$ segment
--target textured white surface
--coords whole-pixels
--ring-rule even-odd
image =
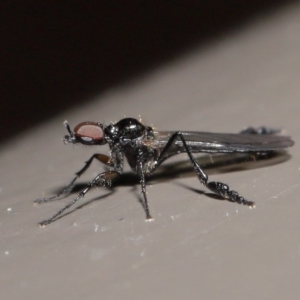
[[[218,42],[192,52],[127,86],[112,90],[81,107],[67,112],[21,136],[2,147],[0,155],[0,233],[0,293],[1,299],[251,299],[298,299],[300,292],[300,236],[299,232],[300,216],[299,182],[300,166],[299,150],[300,76],[300,6],[296,5],[267,19],[258,20],[242,30]],[[145,213],[139,201],[140,186],[119,185],[113,194],[104,189],[95,189],[68,214],[42,230],[36,223],[50,216],[71,200],[75,194],[63,200],[43,205],[33,206],[32,200],[47,195],[67,182],[92,153],[100,150],[63,145],[61,138],[65,133],[62,123],[66,118],[73,127],[81,121],[90,120],[109,123],[121,119],[124,115],[134,117],[142,116],[144,122],[163,130],[194,130],[224,132],[236,132],[250,125],[255,126],[265,125],[283,129],[295,139],[296,145],[289,150],[290,159],[284,162],[243,171],[222,172],[214,169],[211,179],[225,182],[242,195],[258,204],[254,210],[225,201],[219,201],[200,192],[205,190],[192,173],[165,180],[156,180],[148,185],[149,206],[156,222],[144,222]],[[85,182],[93,178],[102,167],[95,163],[79,182]],[[183,154],[174,161],[183,161],[187,157]]]

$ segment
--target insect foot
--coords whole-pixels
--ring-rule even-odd
[[[241,196],[235,191],[231,190],[230,189],[228,185],[220,182],[209,182],[207,185],[207,186],[210,190],[224,198],[225,198],[233,202],[238,202],[236,203],[241,204],[249,206],[251,208],[255,207],[255,202],[249,201],[245,199]]]

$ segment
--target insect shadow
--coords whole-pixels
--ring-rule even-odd
[[[285,151],[276,151],[261,155],[241,154],[224,154],[204,155],[196,159],[204,168],[207,174],[217,174],[233,172],[238,172],[270,166],[282,163],[290,159],[292,157]],[[154,174],[153,174],[147,178],[147,182],[151,184],[155,184],[176,179],[177,178],[194,177],[195,173],[193,168],[188,160],[181,160],[163,164]],[[143,207],[145,209],[144,201],[140,194],[135,192],[136,191],[136,186],[140,184],[140,179],[138,175],[129,171],[124,173],[114,180],[112,187],[106,187],[105,189],[110,191],[107,193],[93,198],[81,204],[57,218],[58,219],[70,214],[77,210],[89,205],[95,201],[102,201],[116,192],[116,188],[124,186],[131,186],[136,195],[137,199]],[[212,199],[222,201],[230,201],[220,196],[210,192],[205,191],[201,189],[194,188],[180,182],[173,182],[177,185],[199,194],[204,194]],[[86,187],[88,182],[75,183],[71,193],[72,194],[77,193]],[[62,189],[61,187],[54,190],[54,193]]]

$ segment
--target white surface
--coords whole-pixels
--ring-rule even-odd
[[[300,6],[296,5],[267,19],[259,20],[231,36],[188,54],[129,85],[109,91],[76,110],[71,110],[19,137],[2,148],[0,155],[1,174],[0,193],[0,267],[0,299],[264,299],[298,299],[300,292],[300,236],[299,232],[300,216],[299,182],[300,166],[299,150],[300,66]],[[81,121],[90,120],[109,123],[121,119],[124,115],[134,117],[142,116],[144,122],[163,130],[194,130],[224,132],[236,132],[250,125],[255,126],[265,125],[284,129],[287,134],[292,136],[297,144],[288,151],[292,158],[282,163],[243,171],[227,172],[214,171],[211,179],[225,182],[242,195],[257,204],[255,210],[236,204],[218,200],[190,189],[206,191],[191,172],[186,176],[149,183],[148,188],[149,205],[156,222],[144,222],[145,213],[139,201],[140,186],[118,186],[110,196],[108,189],[95,189],[80,203],[81,209],[72,209],[70,213],[42,230],[37,223],[53,214],[71,200],[75,194],[63,200],[43,205],[33,206],[32,200],[47,195],[68,182],[97,148],[64,146],[61,137],[66,133],[62,124],[66,118],[73,127]],[[102,168],[95,161],[90,171],[78,182],[87,182]],[[187,158],[184,154],[175,161],[182,161]]]

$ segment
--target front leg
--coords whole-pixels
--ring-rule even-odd
[[[42,203],[49,202],[56,200],[61,197],[65,197],[70,194],[74,186],[75,182],[90,166],[93,160],[96,159],[100,162],[106,165],[110,166],[114,165],[112,164],[112,160],[109,156],[102,154],[97,153],[93,155],[92,156],[88,161],[86,161],[84,166],[82,169],[75,173],[76,176],[74,178],[63,190],[59,191],[56,195],[46,198],[42,198],[34,200],[34,203],[38,204]]]
[[[198,162],[194,157],[191,152],[184,138],[184,135],[180,132],[175,132],[171,137],[166,145],[157,161],[157,166],[162,162],[175,141],[179,139],[181,140],[186,151],[188,155],[194,169],[199,179],[199,181],[209,189],[220,196],[233,202],[237,202],[237,203],[246,205],[252,207],[256,206],[254,202],[246,200],[235,191],[231,191],[228,185],[221,182],[208,182],[208,175],[203,171]]]
[[[97,175],[91,182],[87,184],[86,188],[85,188],[79,193],[77,197],[64,207],[55,214],[52,217],[42,221],[39,223],[41,227],[43,227],[53,222],[66,210],[76,203],[79,199],[83,198],[90,189],[95,186],[101,186],[105,187],[107,186],[111,186],[112,180],[113,180],[119,175],[117,172],[113,171],[107,171]]]

